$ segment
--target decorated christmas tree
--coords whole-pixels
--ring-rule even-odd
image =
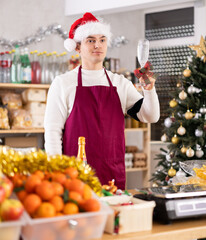
[[[153,186],[160,185],[168,185],[174,176],[178,176],[186,174],[180,169],[180,162],[191,160],[206,160],[206,41],[202,36],[199,45],[188,46],[191,48],[191,57],[188,58],[187,68],[183,72],[181,78],[177,83],[177,87],[174,92],[168,93],[171,94],[171,100],[168,107],[168,116],[164,121],[164,133],[161,138],[161,141],[168,143],[167,149],[161,148],[161,153],[156,156],[155,160],[158,160],[157,169],[152,178]]]

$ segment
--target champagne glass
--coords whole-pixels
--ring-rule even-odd
[[[148,60],[149,54],[149,41],[146,39],[140,39],[138,42],[137,50],[137,54],[138,60],[140,64],[141,68],[143,68]]]

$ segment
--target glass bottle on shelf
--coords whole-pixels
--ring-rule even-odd
[[[68,70],[69,66],[67,57],[67,53],[66,52],[62,52],[64,53],[60,54],[61,58],[60,69],[60,74],[62,74],[66,73],[69,69]]]
[[[86,142],[85,141],[85,137],[79,137],[78,140],[78,149],[77,160],[80,160],[84,162],[86,166],[87,163],[87,161],[85,147]]]
[[[15,51],[13,56],[11,68],[11,82],[14,83],[20,83],[21,79],[21,63],[20,52],[19,47],[17,44],[15,47]]]
[[[32,58],[31,65],[31,74],[32,78],[31,79],[31,83],[36,84],[40,84],[41,82],[41,69],[40,62],[39,64],[37,53],[38,55],[38,53],[36,49],[33,53],[32,51],[33,60]]]

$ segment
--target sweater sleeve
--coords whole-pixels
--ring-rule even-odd
[[[127,103],[129,102],[129,105],[127,104],[127,114],[128,114],[135,119],[139,121],[144,122],[154,123],[158,121],[160,116],[160,109],[159,102],[155,87],[151,90],[144,90],[143,88],[143,96],[140,97],[140,93],[136,90],[134,86],[128,88],[130,92],[127,92]]]
[[[67,107],[66,103],[65,94],[61,86],[61,84],[59,84],[60,78],[56,77],[52,83],[48,92],[46,109],[45,114],[44,123],[45,135],[44,133],[45,143],[45,149],[47,153],[51,155],[56,154],[62,154],[62,133],[66,119],[67,119]]]
[[[155,87],[151,90],[143,90],[144,94],[144,98],[139,112],[137,114],[138,119],[142,122],[145,122],[154,123],[158,121],[160,116],[160,109],[159,100],[156,92]]]

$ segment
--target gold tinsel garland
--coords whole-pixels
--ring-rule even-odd
[[[98,178],[95,174],[95,172],[89,164],[85,165],[83,161],[78,160],[74,157],[69,157],[65,155],[55,155],[51,156],[47,155],[44,151],[40,150],[34,150],[27,153],[20,152],[6,146],[0,146],[0,169],[5,175],[10,176],[14,176],[15,173],[20,173],[25,175],[29,175],[37,170],[40,170],[44,172],[61,171],[68,167],[76,167],[79,173],[79,178],[90,186],[97,195],[101,196],[102,188],[101,184]]]

